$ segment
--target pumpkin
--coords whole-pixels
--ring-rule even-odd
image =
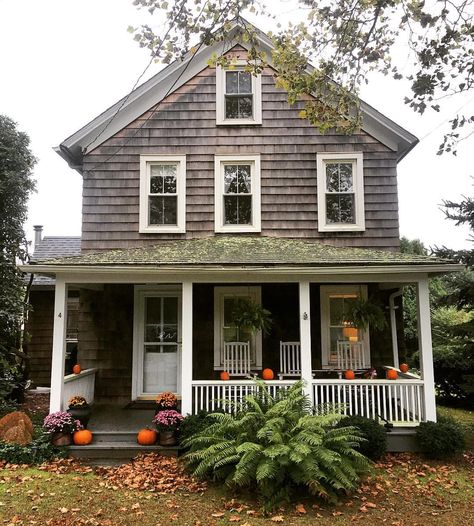
[[[81,370],[81,365],[79,364],[75,364],[72,369],[74,374],[78,374],[80,373],[82,369]]]
[[[398,374],[396,370],[394,369],[388,369],[386,373],[386,378],[390,380],[395,380],[398,378]]]
[[[265,368],[262,372],[262,378],[265,380],[273,380],[274,378],[274,374],[273,370],[269,368]]]
[[[228,372],[226,371],[222,371],[220,374],[220,379],[224,381],[226,381],[230,380],[230,376]]]
[[[400,364],[399,368],[402,373],[407,373],[409,371],[409,367],[408,364],[404,363],[403,363],[401,364]]]
[[[355,379],[355,374],[353,370],[347,369],[344,374],[346,380],[351,380]]]
[[[75,432],[73,436],[73,441],[75,445],[89,445],[92,441],[93,436],[90,430],[84,429],[85,430],[80,430]]]
[[[139,431],[137,435],[137,440],[138,444],[146,446],[149,445],[153,445],[157,440],[158,436],[156,431],[148,428],[144,428]]]

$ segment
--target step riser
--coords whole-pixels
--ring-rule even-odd
[[[119,432],[115,433],[99,432],[93,432],[93,437],[94,443],[102,443],[121,442],[137,443],[137,433],[133,432]]]

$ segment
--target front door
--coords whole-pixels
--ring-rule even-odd
[[[163,287],[157,288],[137,287],[135,297],[135,317],[134,338],[135,342],[134,359],[133,398],[154,398],[159,392],[170,391],[179,395],[180,391],[179,379],[180,375],[180,332],[181,290],[174,287]]]

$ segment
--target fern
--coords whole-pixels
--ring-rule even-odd
[[[289,499],[304,488],[308,493],[330,499],[335,499],[339,493],[351,491],[357,488],[362,474],[367,471],[369,462],[357,449],[364,440],[355,426],[336,427],[343,417],[336,413],[313,414],[313,410],[308,398],[303,391],[303,384],[300,382],[273,397],[263,382],[256,379],[255,394],[248,395],[236,406],[233,414],[209,414],[207,427],[185,441],[184,446],[190,450],[184,457],[187,467],[197,476],[214,480],[223,480],[231,487],[247,488],[256,491],[262,499],[266,508],[271,508]]]

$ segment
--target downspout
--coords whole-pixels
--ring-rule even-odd
[[[392,343],[393,357],[393,366],[398,369],[399,365],[398,341],[397,336],[396,311],[397,307],[395,305],[395,298],[403,294],[403,289],[401,288],[389,295],[389,301],[390,318],[391,332]]]

